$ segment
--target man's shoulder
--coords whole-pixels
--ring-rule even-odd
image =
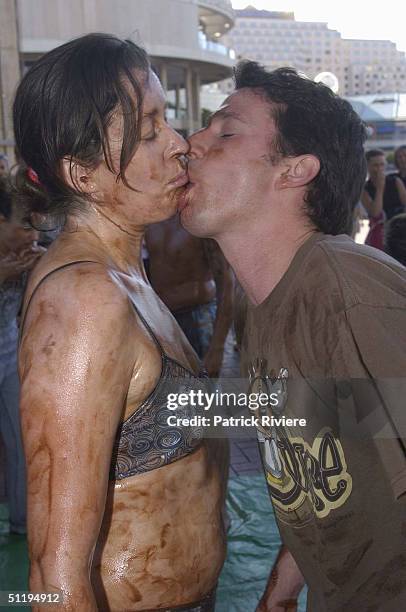
[[[315,274],[319,273],[320,282],[328,289],[333,283],[340,289],[346,309],[359,304],[381,307],[406,307],[406,268],[382,251],[366,245],[358,244],[346,235],[331,236],[325,235],[322,239],[315,243],[315,247],[309,255],[308,268]]]

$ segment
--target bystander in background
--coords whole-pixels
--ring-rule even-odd
[[[406,187],[406,145],[401,145],[395,150],[394,155],[394,162],[397,169],[397,173],[393,173],[393,176],[400,178]]]
[[[404,212],[406,205],[406,188],[399,176],[393,174],[386,176],[385,174],[386,160],[384,151],[377,149],[367,151],[366,155],[368,174],[369,177],[365,185],[361,195],[361,201],[368,214],[370,226],[369,232],[365,241],[366,244],[382,250],[384,249],[384,223],[396,215]]]
[[[37,246],[38,232],[28,224],[19,208],[15,203],[9,180],[3,177],[0,181],[0,432],[5,447],[6,469],[6,489],[9,511],[10,533],[24,534],[26,530],[26,491],[24,457],[21,439],[19,415],[19,382],[17,370],[17,356],[18,330],[17,319],[21,304],[27,274],[32,268],[44,250]]]
[[[232,322],[233,306],[233,274],[230,267],[217,245],[214,241],[195,237],[185,231],[180,224],[178,214],[170,219],[153,225],[147,228],[145,238],[149,256],[149,276],[153,288],[172,313],[199,357],[203,360],[204,366],[210,376],[218,376],[222,365],[225,342]]]

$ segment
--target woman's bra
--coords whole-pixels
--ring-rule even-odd
[[[177,425],[177,418],[188,419],[203,413],[202,407],[192,405],[180,406],[173,410],[168,407],[168,394],[190,393],[190,390],[207,392],[209,381],[206,372],[200,372],[198,376],[167,355],[155,334],[135,304],[131,301],[137,316],[160,351],[162,364],[160,377],[154,389],[135,412],[120,425],[117,432],[113,452],[110,473],[110,478],[119,480],[133,475],[150,471],[178,460],[195,451],[203,440],[203,427],[198,425],[194,426]],[[29,299],[21,327],[21,332],[28,309],[34,294],[47,277],[61,269],[80,263],[98,263],[88,260],[70,262],[53,270],[44,276],[35,288]]]

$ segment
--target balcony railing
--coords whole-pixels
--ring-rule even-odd
[[[199,31],[198,37],[199,39],[199,46],[204,50],[220,54],[233,60],[237,57],[236,56],[234,49],[230,48],[223,44],[209,40],[202,31]]]

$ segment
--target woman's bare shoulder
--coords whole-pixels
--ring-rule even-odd
[[[114,278],[109,268],[104,263],[88,261],[66,262],[60,266],[39,265],[30,279],[27,287],[22,314],[22,324],[24,333],[35,323],[38,328],[40,323],[50,325],[67,326],[74,329],[76,320],[78,327],[86,321],[94,327],[105,327],[115,321],[116,329],[126,323],[131,314],[131,307],[124,290]]]

